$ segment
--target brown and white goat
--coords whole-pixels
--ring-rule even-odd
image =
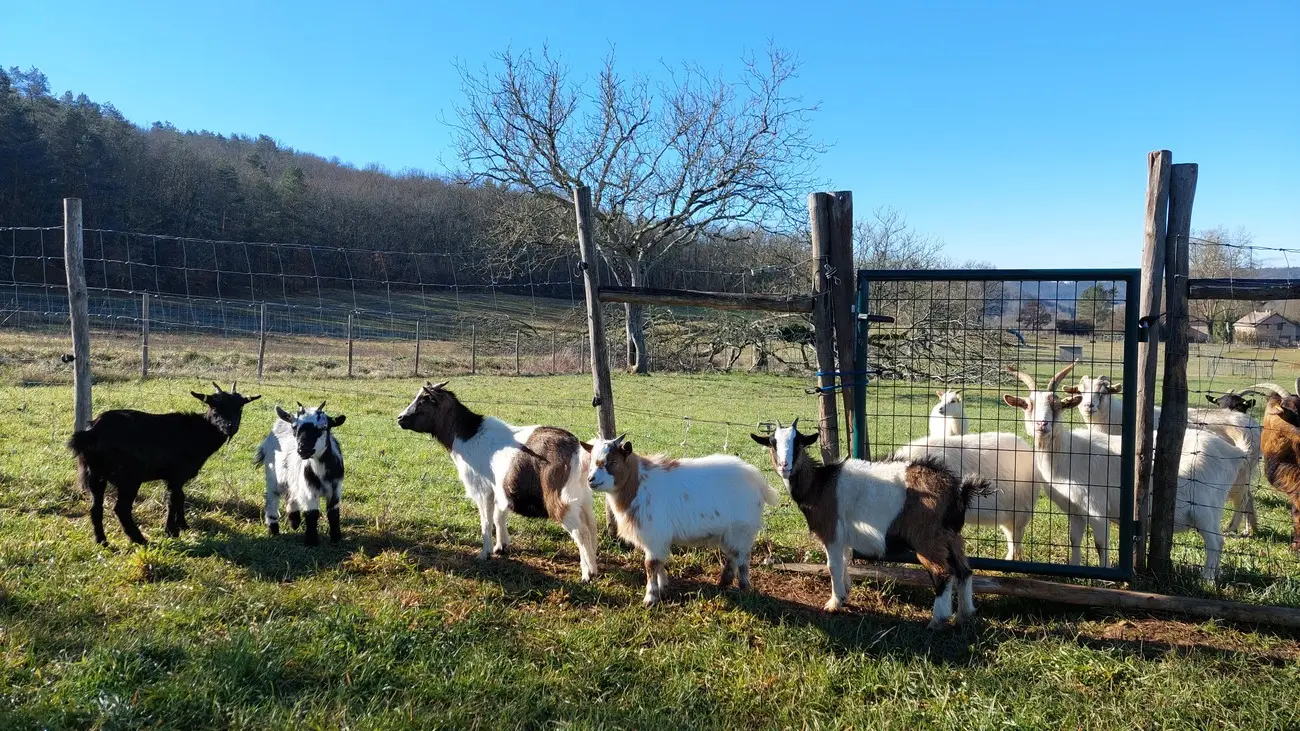
[[[676,459],[642,456],[633,452],[632,444],[621,436],[614,440],[596,440],[581,445],[589,454],[588,481],[591,489],[606,493],[618,526],[618,535],[644,552],[647,581],[644,603],[649,606],[658,602],[666,584],[664,564],[674,544],[719,547],[723,554],[723,567],[719,583],[725,589],[737,578],[741,590],[749,589],[749,561],[754,539],[761,528],[764,505],[777,505],[780,496],[767,484],[758,470],[737,457],[724,455]]]
[[[578,439],[567,430],[546,426],[515,427],[493,417],[478,415],[460,402],[444,383],[425,385],[397,419],[400,428],[430,435],[449,451],[468,498],[476,502],[480,515],[482,547],[480,560],[505,551],[510,541],[507,524],[509,510],[526,517],[551,518],[565,528],[579,549],[582,581],[590,580],[596,573],[596,532],[592,494],[584,480]]]
[[[848,598],[847,562],[850,550],[875,558],[910,548],[933,580],[936,596],[930,628],[941,627],[951,616],[955,587],[959,590],[958,622],[963,622],[974,614],[972,578],[961,534],[967,507],[974,495],[989,492],[988,480],[958,476],[937,457],[875,462],[853,459],[822,466],[805,449],[817,441],[818,434],[803,435],[797,431],[797,420],[789,427],[779,427],[772,435],[751,435],[754,441],[769,448],[774,467],[785,483],[814,535],[824,545],[833,590],[825,611],[837,611]]]
[[[1265,413],[1262,425],[1261,448],[1264,460],[1264,474],[1271,485],[1287,496],[1291,505],[1292,525],[1291,550],[1300,552],[1300,395],[1290,393],[1285,389],[1272,383],[1261,383],[1250,387],[1247,392],[1256,392],[1266,396]],[[1300,379],[1296,379],[1296,390],[1300,393]]]

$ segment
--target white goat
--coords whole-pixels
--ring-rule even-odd
[[[1243,519],[1246,524],[1243,535],[1250,535],[1256,526],[1256,515],[1253,501],[1252,486],[1261,455],[1261,424],[1247,413],[1246,401],[1231,393],[1217,399],[1207,394],[1206,399],[1219,408],[1187,408],[1187,428],[1203,429],[1245,449],[1247,456],[1233,482],[1227,498],[1235,508],[1227,530],[1238,531]],[[1122,383],[1112,383],[1108,376],[1093,377],[1083,376],[1077,386],[1064,388],[1066,392],[1080,396],[1078,410],[1084,421],[1092,430],[1111,435],[1119,435],[1122,431]],[[1156,406],[1154,410],[1154,423],[1158,427],[1162,408]]]
[[[833,593],[824,608],[836,612],[848,598],[847,560],[854,549],[867,557],[877,557],[911,548],[934,582],[936,596],[930,628],[941,627],[951,617],[955,588],[959,593],[958,622],[968,620],[974,613],[972,580],[961,534],[966,508],[973,496],[988,489],[987,481],[976,478],[962,478],[935,457],[872,463],[855,459],[822,466],[806,453],[806,448],[817,441],[817,434],[804,435],[797,432],[797,421],[789,427],[779,427],[771,436],[752,434],[754,441],[769,448],[774,467],[804,515],[810,529],[825,548]]]
[[[476,503],[480,516],[482,548],[478,558],[485,560],[508,549],[510,539],[506,523],[510,510],[526,517],[551,518],[565,529],[578,547],[582,581],[589,581],[597,572],[595,523],[592,494],[584,482],[577,437],[565,430],[546,426],[516,427],[494,418],[477,414],[460,402],[444,383],[426,383],[397,420],[402,429],[429,434],[449,452],[468,497]]]
[[[966,512],[966,523],[970,525],[1000,528],[1007,540],[1006,560],[1017,560],[1021,558],[1023,536],[1031,523],[1042,480],[1035,467],[1034,449],[1027,442],[1011,433],[984,432],[959,436],[933,436],[916,439],[895,451],[893,459],[917,459],[926,455],[938,457],[958,475],[977,475],[988,480],[993,488],[991,493],[974,495]]]
[[[265,520],[271,535],[279,533],[279,510],[281,501],[287,499],[287,511],[291,527],[296,529],[304,514],[306,525],[304,541],[308,545],[317,545],[321,498],[326,500],[330,537],[333,542],[341,541],[340,507],[344,469],[341,447],[331,431],[346,421],[346,415],[327,416],[323,401],[318,408],[306,408],[300,402],[297,414],[291,415],[277,404],[276,409],[277,417],[272,429],[255,454],[255,464],[264,467],[266,483]]]
[[[1086,524],[1091,524],[1100,562],[1108,566],[1109,523],[1120,519],[1120,438],[1086,429],[1066,430],[1062,411],[1077,406],[1082,397],[1077,394],[1063,400],[1054,393],[1056,387],[1073,367],[1073,363],[1055,374],[1045,389],[1040,390],[1031,376],[1009,368],[1029,389],[1028,399],[1008,394],[1002,398],[1009,405],[1022,410],[1027,431],[1033,438],[1039,471],[1046,477],[1052,501],[1068,516],[1072,564],[1081,564],[1081,546]],[[1246,455],[1245,450],[1204,429],[1187,429],[1177,483],[1174,532],[1196,529],[1206,545],[1206,561],[1201,572],[1204,580],[1215,581],[1223,542],[1220,526],[1224,501]]]
[[[725,589],[736,577],[741,590],[750,589],[749,564],[753,541],[761,526],[764,505],[777,505],[780,496],[767,484],[758,470],[735,456],[723,455],[678,459],[642,456],[633,452],[632,445],[621,436],[613,440],[595,440],[581,445],[588,453],[588,483],[591,489],[607,493],[618,527],[618,535],[644,552],[647,581],[644,603],[649,606],[659,601],[666,584],[664,565],[673,545],[717,546],[723,551],[723,567],[719,583]]]
[[[939,399],[939,403],[930,410],[928,425],[929,437],[956,436],[967,434],[968,430],[960,389],[936,392]]]

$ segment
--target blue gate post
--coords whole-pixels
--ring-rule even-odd
[[[859,274],[855,308],[854,309],[856,319],[853,373],[852,377],[858,385],[854,390],[854,420],[853,429],[854,439],[852,456],[858,459],[869,460],[869,437],[867,427],[866,405],[868,384],[867,371],[867,340],[869,328],[869,322],[867,318],[869,302],[869,280]]]

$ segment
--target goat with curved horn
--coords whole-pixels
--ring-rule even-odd
[[[1286,398],[1292,395],[1285,389],[1273,383],[1264,382],[1251,385],[1242,391],[1243,394],[1250,393],[1254,393],[1267,396],[1270,392],[1277,395],[1282,398]],[[1265,389],[1265,391],[1261,391],[1257,389]],[[1300,390],[1299,386],[1296,390]]]
[[[1046,390],[1049,392],[1054,392],[1064,378],[1078,365],[1079,361],[1075,361],[1065,366],[1056,373],[1049,382]]]
[[[1037,391],[1038,389],[1035,379],[1030,375],[1020,371],[1011,365],[1007,367],[1008,372],[1015,376],[1028,388],[1032,391]]]
[[[224,393],[224,391],[221,386],[214,381],[212,383],[213,385],[216,389],[218,393]]]

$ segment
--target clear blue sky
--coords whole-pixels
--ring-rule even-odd
[[[769,39],[797,53],[803,63],[797,91],[822,105],[813,120],[815,132],[833,147],[820,163],[828,189],[852,189],[858,211],[888,205],[904,211],[913,227],[942,238],[954,258],[988,260],[1000,266],[1137,266],[1141,243],[1146,152],[1171,148],[1176,160],[1201,163],[1193,227],[1245,226],[1262,246],[1300,247],[1300,3],[1295,0],[1212,2],[881,2],[804,5],[791,2],[538,3],[288,2],[169,3],[0,0],[0,64],[44,69],[56,93],[70,89],[113,104],[140,124],[166,119],[181,128],[270,135],[288,146],[355,163],[442,171],[455,164],[446,120],[460,93],[454,60],[478,66],[507,45],[520,49],[548,42],[578,71],[592,69],[612,43],[623,69],[657,72],[661,62],[695,61],[712,70],[734,69],[742,52],[763,49]]]

